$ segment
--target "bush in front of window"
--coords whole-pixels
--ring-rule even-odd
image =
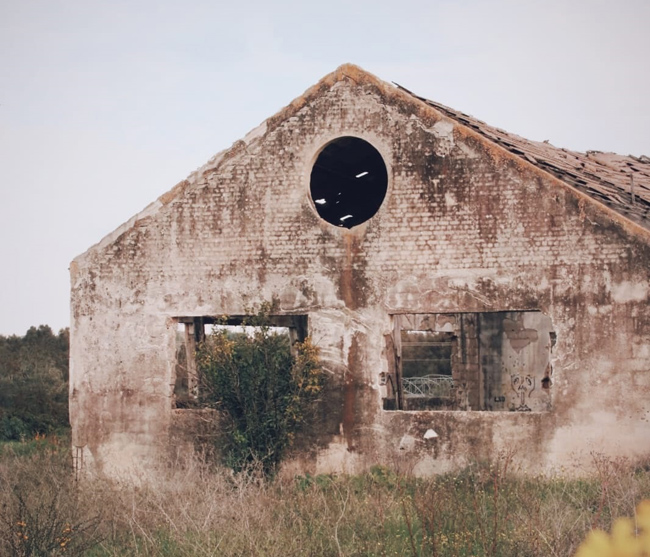
[[[218,442],[218,451],[226,464],[237,472],[258,465],[267,476],[274,472],[293,443],[296,435],[306,420],[309,410],[322,391],[324,375],[318,361],[318,348],[313,345],[309,337],[291,347],[289,336],[275,333],[269,325],[269,316],[275,307],[272,303],[264,303],[256,314],[243,323],[240,332],[216,328],[197,348],[197,362],[200,378],[200,398],[202,403],[219,411],[225,433]]]

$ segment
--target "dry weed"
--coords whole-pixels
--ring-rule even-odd
[[[522,475],[512,468],[512,458],[506,453],[491,463],[475,464],[457,472],[424,480],[400,475],[380,466],[361,476],[313,476],[268,480],[258,469],[236,474],[198,457],[175,466],[165,466],[137,487],[94,478],[75,484],[64,453],[42,451],[23,456],[0,455],[0,502],[3,520],[0,529],[0,554],[19,555],[80,554],[94,556],[235,556],[244,555],[283,556],[385,556],[394,555],[546,557],[572,555],[593,525],[608,530],[617,516],[630,516],[639,500],[650,497],[650,467],[595,455],[596,476],[582,479]],[[50,543],[46,552],[17,541],[27,524],[32,528],[29,538],[40,537]],[[63,534],[74,534],[64,548],[52,546]]]

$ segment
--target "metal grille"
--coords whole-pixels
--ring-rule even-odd
[[[453,381],[451,376],[447,375],[432,374],[420,377],[403,377],[402,383],[404,394],[408,397],[452,397]]]

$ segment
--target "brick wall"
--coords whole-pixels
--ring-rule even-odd
[[[650,331],[647,270],[650,257],[648,234],[633,234],[604,209],[463,128],[451,125],[433,110],[371,78],[326,82],[190,177],[140,218],[75,260],[72,267],[72,420],[76,443],[89,449],[89,460],[125,468],[131,461],[131,445],[143,443],[157,455],[169,432],[174,374],[175,316],[241,314],[251,305],[278,296],[283,312],[307,314],[331,378],[326,428],[317,435],[318,457],[305,460],[305,467],[354,469],[400,456],[399,438],[442,419],[440,415],[395,416],[382,411],[379,375],[390,368],[383,338],[392,333],[390,315],[401,312],[422,313],[541,310],[552,319],[558,335],[553,413],[543,418],[487,418],[483,450],[489,452],[510,439],[524,437],[541,465],[569,459],[571,433],[590,431],[579,443],[580,451],[600,442],[605,430],[590,426],[595,418],[630,424],[630,450],[648,437],[640,419],[649,412],[646,379],[650,358],[647,348]],[[334,227],[318,218],[309,196],[309,176],[313,160],[326,142],[344,134],[365,138],[381,152],[388,168],[390,189],[376,217],[350,230]],[[471,452],[458,433],[449,434],[445,449],[419,445],[413,456],[425,471],[436,469],[433,463],[466,458]],[[478,381],[477,362],[466,363],[465,380]],[[595,406],[611,405],[610,417],[593,418]],[[99,412],[98,400],[122,401],[113,406]],[[624,395],[626,406],[621,408],[613,394]],[[354,416],[343,419],[346,404]],[[545,419],[544,432],[533,431]],[[514,429],[532,430],[512,436]],[[382,432],[368,437],[368,428]]]

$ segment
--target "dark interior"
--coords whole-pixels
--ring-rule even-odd
[[[328,222],[336,226],[351,228],[370,219],[379,209],[385,197],[387,189],[387,170],[380,153],[369,143],[361,139],[353,137],[341,137],[329,143],[319,155],[312,169],[310,187],[312,199],[319,215]]]

